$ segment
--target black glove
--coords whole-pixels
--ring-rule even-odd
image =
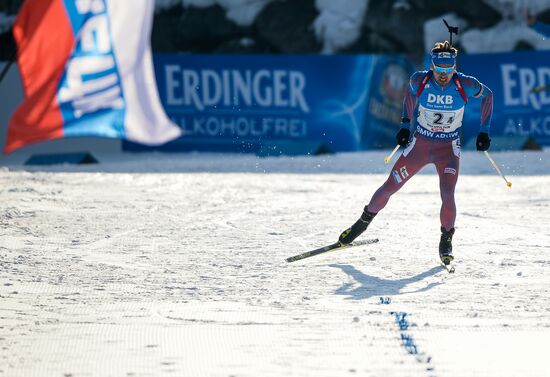
[[[478,151],[486,151],[489,149],[491,140],[489,137],[488,133],[482,132],[480,132],[477,137],[476,143],[476,147]]]
[[[408,144],[410,135],[410,130],[406,128],[400,128],[400,129],[396,135],[396,140],[397,144],[403,147],[404,147]]]

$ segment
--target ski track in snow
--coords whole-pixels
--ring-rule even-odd
[[[110,173],[63,166],[56,171],[0,170],[1,269],[0,274],[0,376],[330,376],[549,376],[545,351],[550,331],[549,244],[550,176],[512,176],[514,187],[509,191],[497,175],[461,175],[457,189],[458,220],[454,241],[457,273],[449,274],[439,266],[437,247],[439,240],[439,209],[438,178],[433,174],[419,174],[391,199],[385,210],[379,214],[363,238],[380,238],[377,244],[341,250],[288,264],[284,258],[331,242],[360,215],[363,206],[388,174],[195,173],[155,172]],[[498,162],[514,164],[501,154]]]

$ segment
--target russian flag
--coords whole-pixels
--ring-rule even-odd
[[[10,119],[4,153],[9,153],[31,143],[65,137],[94,136],[120,138],[147,145],[159,145],[179,137],[182,131],[167,118],[159,99],[152,62],[150,40],[155,0],[26,0],[17,16],[13,31],[18,48],[18,63],[26,98]]]

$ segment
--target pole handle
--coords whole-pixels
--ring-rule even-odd
[[[391,160],[394,155],[398,150],[400,147],[400,145],[396,145],[396,146],[393,150],[389,156],[387,156],[384,158],[384,162],[387,164],[389,164]]]

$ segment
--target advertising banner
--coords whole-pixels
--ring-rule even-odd
[[[543,51],[465,55],[458,58],[459,70],[468,75],[474,76],[492,90],[494,95],[494,108],[491,126],[491,135],[498,136],[531,136],[541,145],[550,145],[550,52]],[[480,100],[471,100],[465,112],[464,137],[466,141],[476,135],[479,129],[480,111]]]
[[[414,71],[414,67],[410,61],[403,55],[377,55],[370,81],[370,90],[367,105],[367,114],[363,128],[362,149],[385,148],[392,148],[396,146],[395,136],[400,126],[402,117],[404,92],[408,87],[410,77]]]
[[[300,146],[318,145],[331,152],[360,150],[388,143],[385,133],[390,134],[392,139],[398,126],[401,112],[402,95],[410,73],[405,58],[370,55],[341,56],[295,55],[287,56],[191,55],[159,54],[153,56],[160,97],[165,110],[173,122],[180,126],[183,136],[179,139],[163,146],[161,150],[202,150],[260,152],[270,148],[282,150],[282,146],[294,145],[299,154]],[[144,149],[136,144],[124,143],[125,149]],[[391,132],[379,132],[385,127],[389,127]]]

